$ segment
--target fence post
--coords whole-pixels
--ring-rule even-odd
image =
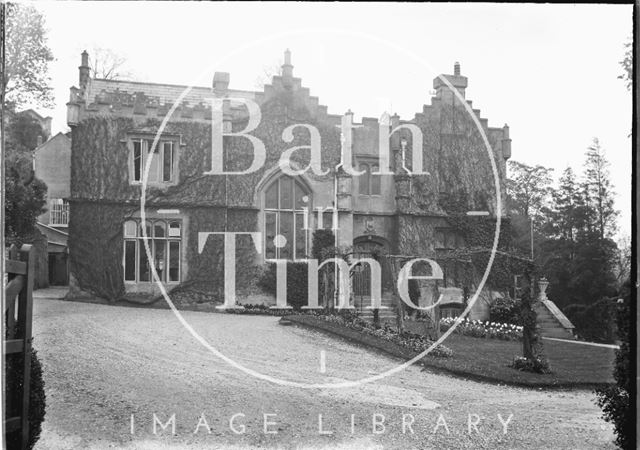
[[[6,314],[7,318],[6,327],[6,337],[12,339],[16,337],[16,321],[15,314],[16,302],[15,298],[8,299],[8,298],[4,300],[8,302],[7,307],[8,313]],[[19,255],[18,249],[16,245],[12,244],[9,249],[8,254],[8,260],[19,260],[18,254]],[[16,277],[16,274],[9,273],[7,278],[9,282]]]
[[[22,325],[21,336],[24,340],[23,359],[23,375],[21,417],[21,448],[26,449],[29,436],[29,401],[30,391],[31,359],[32,325],[32,308],[33,306],[32,297],[34,277],[34,253],[31,245],[24,244],[20,251],[20,260],[26,262],[27,266],[27,273],[25,283],[19,295],[18,323]]]

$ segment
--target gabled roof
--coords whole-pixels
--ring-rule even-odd
[[[70,146],[71,142],[71,138],[66,135],[65,133],[61,132],[59,132],[54,136],[49,139],[45,142],[39,145],[34,151],[35,152],[36,152],[44,148],[54,140],[64,138],[68,142]]]
[[[16,114],[18,115],[23,114],[27,114],[41,121],[48,118],[52,118],[49,116],[46,117],[42,116],[34,110],[32,109],[26,109],[28,110],[21,111]]]

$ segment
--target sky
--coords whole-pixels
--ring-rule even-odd
[[[115,2],[45,2],[34,5],[44,14],[48,30],[48,43],[56,59],[49,67],[57,102],[54,109],[37,111],[53,117],[53,132],[66,131],[66,105],[70,86],[77,86],[81,51],[105,47],[127,58],[126,67],[137,81],[210,86],[215,70],[231,73],[230,89],[255,90],[266,69],[282,63],[284,49],[291,49],[295,76],[336,115],[352,110],[356,117],[378,117],[385,109],[396,113],[408,120],[430,102],[434,78],[441,73],[452,74],[454,62],[461,63],[461,74],[469,78],[466,96],[494,128],[509,124],[512,141],[512,160],[554,168],[556,178],[568,166],[581,173],[585,150],[596,136],[605,150],[617,195],[616,206],[621,212],[618,237],[631,234],[631,150],[632,96],[619,77],[625,42],[632,36],[632,5],[614,5],[355,3],[285,3]]]

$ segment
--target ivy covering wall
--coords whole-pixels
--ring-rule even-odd
[[[266,172],[277,165],[282,152],[290,147],[309,144],[309,133],[302,128],[295,130],[293,142],[283,142],[282,133],[287,126],[299,123],[314,125],[321,132],[323,168],[335,166],[339,159],[340,131],[331,124],[316,122],[296,97],[285,93],[262,105],[262,119],[258,128],[250,133],[264,142],[267,153],[265,166],[254,173],[240,176],[204,175],[211,167],[211,124],[202,122],[169,122],[162,134],[179,140],[179,184],[165,187],[148,187],[146,194],[147,208],[168,207],[180,208],[182,214],[188,216],[188,228],[183,239],[185,261],[182,287],[192,287],[210,292],[221,300],[224,287],[224,241],[222,236],[211,236],[202,252],[198,253],[198,232],[257,231],[258,213],[255,203],[255,189]],[[146,134],[153,138],[161,123],[153,118],[137,124],[132,118],[97,116],[88,118],[74,127],[72,141],[70,251],[71,271],[79,288],[101,297],[116,301],[125,295],[122,264],[123,252],[123,222],[140,208],[141,187],[130,183],[128,136]],[[256,265],[257,253],[250,236],[240,236],[236,241],[237,291],[240,295],[253,292],[263,268]],[[238,137],[227,137],[224,144],[227,155],[226,170],[242,170],[247,168],[254,153],[249,140]],[[301,149],[290,158],[301,166],[308,164],[310,152]],[[234,132],[246,126],[246,119],[239,115],[233,121]]]
[[[333,118],[320,119],[311,115],[305,105],[304,95],[284,90],[260,106],[262,117],[258,128],[250,133],[263,141],[267,152],[265,165],[254,173],[238,176],[204,175],[211,167],[211,122],[170,121],[162,133],[179,140],[178,184],[164,187],[147,187],[146,200],[148,208],[177,207],[190,218],[183,242],[186,268],[183,284],[198,286],[221,296],[223,285],[223,237],[211,237],[202,254],[197,253],[198,231],[257,231],[259,210],[256,201],[256,188],[267,172],[276,167],[282,152],[293,147],[309,144],[309,132],[301,127],[295,129],[292,143],[282,140],[282,130],[293,124],[310,124],[320,131],[323,169],[334,168],[340,159],[340,131]],[[141,187],[130,183],[130,150],[126,141],[131,134],[155,136],[161,122],[154,118],[120,117],[103,115],[86,118],[74,127],[72,140],[70,252],[71,270],[80,287],[102,297],[116,299],[124,295],[122,267],[122,225],[125,218],[139,208]],[[453,216],[451,224],[462,232],[471,247],[491,248],[493,225],[468,222],[457,212],[482,208],[494,212],[493,172],[480,135],[461,109],[434,108],[429,115],[418,115],[416,122],[424,134],[425,167],[431,174],[413,178],[410,191],[411,213],[398,216],[391,239],[394,252],[415,255],[434,255],[434,227],[446,225],[443,218],[447,213]],[[256,266],[257,253],[249,236],[237,240],[238,292],[250,292],[263,268]],[[243,137],[225,137],[226,169],[238,171],[248,167],[254,155],[251,143]],[[504,166],[497,135],[487,129],[498,165],[500,175],[504,180]],[[240,109],[233,112],[232,131],[242,131],[247,121]],[[307,166],[309,150],[297,150],[292,159],[300,166]],[[307,171],[307,177],[330,182],[332,174],[320,178]],[[503,285],[508,277],[504,271],[504,279],[494,279],[495,285]],[[482,255],[473,256],[481,266]],[[508,249],[506,241],[499,248]]]
[[[70,270],[79,288],[90,293],[113,301],[121,298],[124,294],[123,269],[122,265],[123,249],[123,222],[125,217],[130,216],[134,208],[125,205],[80,201],[73,201],[70,206],[71,210],[69,226],[69,254]]]
[[[482,135],[466,110],[458,104],[452,105],[439,104],[428,109],[428,113],[416,115],[416,123],[422,131],[424,140],[424,165],[429,175],[413,177],[412,204],[424,211],[448,211],[447,204],[461,196],[465,196],[464,202],[465,212],[469,210],[485,210],[496,216],[496,200],[495,179],[491,161]],[[492,129],[483,124],[483,131],[488,140],[500,183],[500,190],[503,203],[505,198],[505,189],[506,165],[502,153],[501,130]]]
[[[225,208],[194,208],[188,210],[189,222],[188,239],[186,249],[188,272],[186,283],[204,291],[210,292],[222,302],[224,290],[224,237],[220,235],[209,236],[202,253],[198,253],[198,233],[214,231],[220,232],[225,231]],[[251,292],[261,272],[262,268],[256,265],[257,252],[251,237],[247,234],[236,237],[236,292],[241,295],[246,295]],[[226,231],[233,232],[255,231],[257,227],[257,211],[229,209],[226,214]]]

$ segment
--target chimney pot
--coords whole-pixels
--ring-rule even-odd
[[[456,76],[460,76],[460,63],[456,61],[454,64],[454,75]]]

